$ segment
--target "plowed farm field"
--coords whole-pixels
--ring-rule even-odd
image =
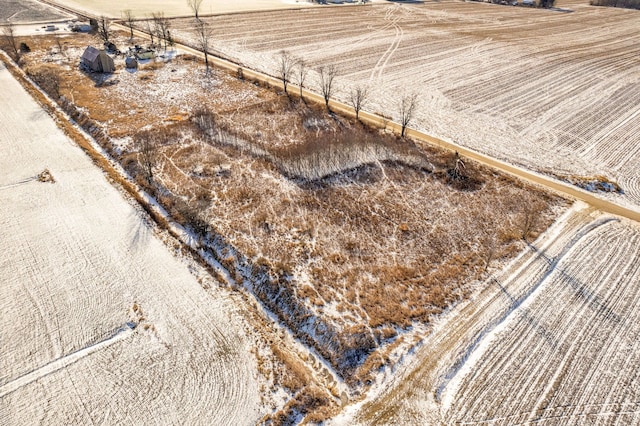
[[[364,110],[383,114],[399,121],[399,102],[404,93],[418,93],[420,103],[413,127],[502,159],[564,179],[602,175],[619,183],[625,195],[606,195],[628,205],[640,205],[640,61],[640,15],[635,11],[587,6],[586,2],[560,2],[561,9],[551,10],[462,2],[438,2],[421,4],[378,4],[362,7],[340,8],[315,8],[293,11],[276,11],[205,18],[213,30],[213,51],[247,66],[276,75],[279,52],[285,50],[306,61],[312,70],[305,85],[319,91],[317,68],[336,64],[338,71],[336,97],[347,102],[350,89],[358,85],[369,87],[370,95]],[[193,19],[172,21],[172,35],[193,45]]]
[[[0,259],[0,424],[198,424],[254,424],[264,414],[258,389],[260,382],[255,359],[249,351],[254,339],[247,332],[241,306],[225,290],[206,291],[206,275],[195,276],[175,255],[180,251],[164,245],[138,211],[125,201],[90,159],[58,129],[51,117],[36,104],[0,63],[0,104],[12,106],[0,110],[0,231],[3,250]]]
[[[0,12],[0,24],[9,23],[35,22],[46,21],[51,21],[74,18],[73,16],[58,10],[34,0],[3,0]]]

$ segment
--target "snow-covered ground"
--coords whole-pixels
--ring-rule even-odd
[[[99,422],[110,424],[255,424],[265,412],[259,393],[260,379],[254,357],[249,353],[253,343],[239,300],[201,274],[196,277],[176,255],[160,241],[135,208],[128,204],[87,156],[58,129],[53,121],[28,95],[4,67],[0,66],[0,182],[0,232],[3,249],[0,255],[0,415],[1,424],[83,424]],[[55,182],[41,182],[35,177],[48,168]]]
[[[119,19],[123,10],[130,9],[135,16],[142,17],[158,12],[162,12],[167,16],[183,16],[194,15],[186,0],[138,0],[134,2],[120,0],[108,2],[97,0],[53,0],[58,4],[100,15],[101,14]],[[203,0],[199,11],[201,15],[279,9],[297,7],[308,7],[313,3],[303,0]]]
[[[452,422],[461,423],[492,422],[496,424],[520,424],[530,422],[549,424],[585,424],[588,420],[600,424],[640,425],[640,403],[637,396],[640,392],[640,323],[638,307],[640,303],[640,228],[635,224],[602,215],[582,224],[560,250],[541,251],[542,268],[534,268],[519,281],[531,287],[531,293],[522,296],[508,292],[510,276],[498,283],[506,301],[514,307],[474,350],[465,364],[453,378],[443,396],[443,414]]]

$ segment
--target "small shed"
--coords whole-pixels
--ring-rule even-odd
[[[81,66],[92,72],[111,73],[115,71],[115,67],[113,59],[102,50],[99,50],[91,46],[88,46],[81,57]]]

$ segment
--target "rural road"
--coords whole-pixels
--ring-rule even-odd
[[[433,145],[453,151],[457,151],[460,155],[484,165],[542,187],[569,199],[582,201],[601,211],[623,217],[640,222],[640,210],[624,206],[581,189],[575,186],[524,168],[516,166],[449,141],[440,139],[415,129],[407,128],[406,135],[419,142]],[[269,84],[274,87],[283,87],[280,80],[266,74],[249,69],[219,57],[210,55],[209,61],[215,66],[234,72],[242,69],[243,75],[247,78]],[[365,123],[380,128],[385,128],[397,133],[401,132],[401,125],[380,116],[364,111],[360,111],[360,119]],[[342,102],[333,99],[328,103],[332,110],[351,117],[355,117],[355,113],[352,107]],[[306,89],[302,89],[303,97],[314,102],[324,103],[324,98],[319,94]],[[174,45],[184,51],[204,59],[204,54],[200,51],[184,44],[177,43]],[[46,0],[42,3],[82,16],[88,16],[85,12],[74,10],[68,7],[61,7],[55,3]],[[299,87],[290,82],[291,92],[299,92]],[[137,36],[146,38],[148,34],[134,29]],[[123,25],[112,25],[124,31],[130,31]]]

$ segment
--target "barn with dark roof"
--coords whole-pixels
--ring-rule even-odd
[[[92,46],[88,46],[81,57],[81,67],[82,67],[89,71],[105,73],[111,73],[115,71],[115,67],[113,59],[103,50],[99,50]]]

